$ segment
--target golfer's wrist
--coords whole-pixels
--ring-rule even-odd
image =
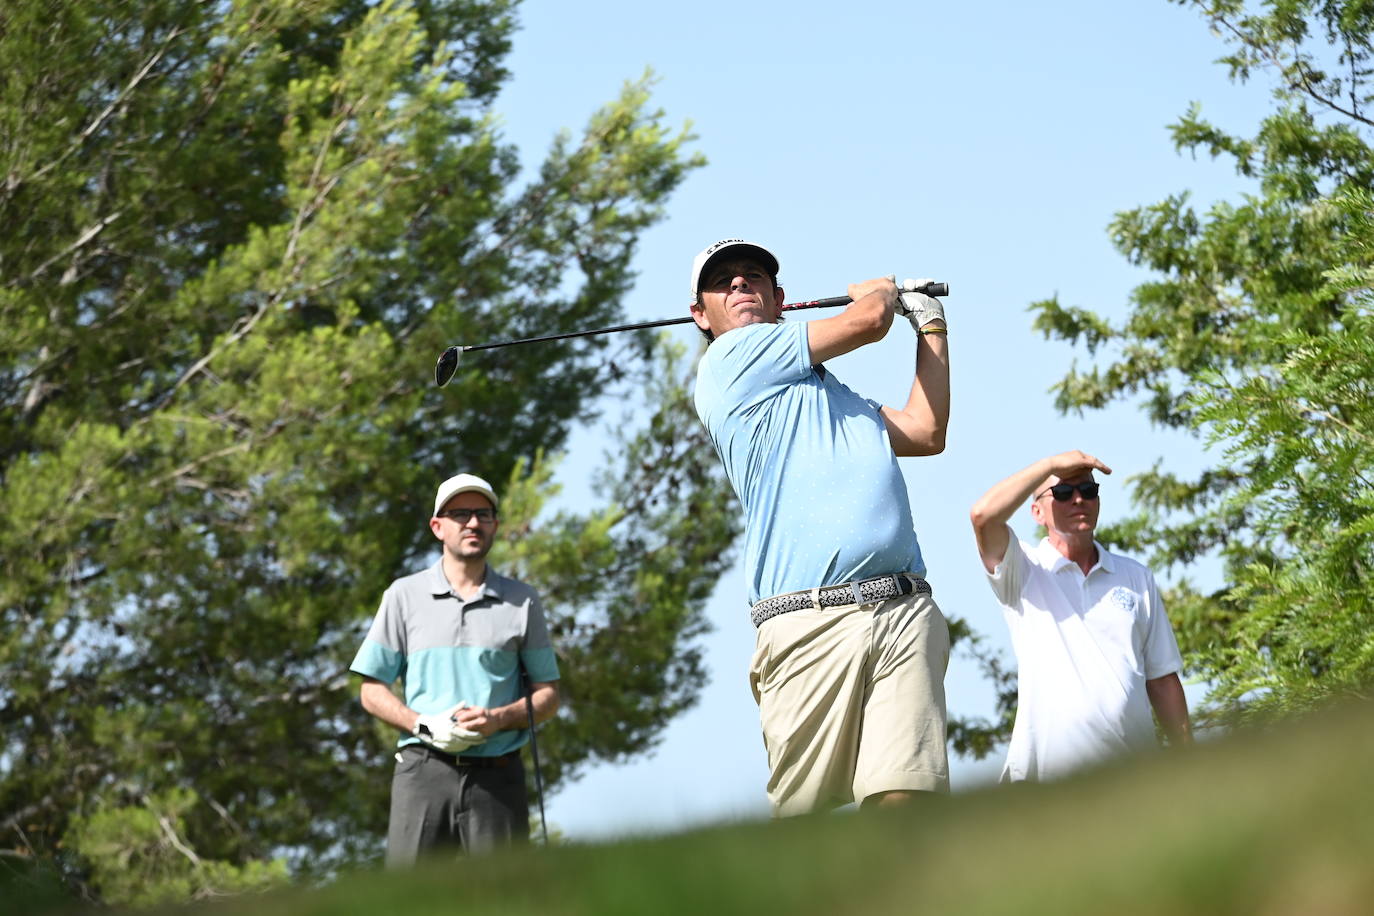
[[[912,311],[905,316],[912,327],[919,334],[924,334],[931,330],[940,333],[947,333],[947,322],[944,316],[939,314],[932,314],[927,311]]]
[[[527,727],[524,704],[522,702],[489,710],[489,717],[498,731],[521,729]]]
[[[494,727],[494,731],[499,731],[504,729],[503,719],[504,707],[490,707],[485,710],[487,722]]]

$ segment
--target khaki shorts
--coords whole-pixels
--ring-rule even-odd
[[[825,810],[891,790],[949,791],[944,684],[950,645],[947,621],[930,595],[912,594],[877,603],[795,611],[766,620],[760,627],[750,670],[751,685],[758,705],[770,770],[768,794],[775,817]]]

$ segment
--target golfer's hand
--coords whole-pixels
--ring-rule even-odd
[[[914,329],[918,330],[933,325],[940,328],[947,327],[943,305],[939,299],[927,295],[916,290],[935,281],[927,278],[913,280],[909,278],[903,282],[897,312],[907,317]]]
[[[490,709],[472,706],[466,706],[456,711],[454,721],[456,726],[486,738],[490,736],[499,730],[499,725],[493,717]]]
[[[880,293],[890,314],[895,312],[898,305],[897,290],[893,276],[872,279],[863,283],[849,284],[847,291],[848,296],[856,302],[868,295],[875,293]]]
[[[461,704],[439,714],[420,714],[412,732],[428,745],[446,753],[455,754],[481,743],[484,739],[482,735],[459,726],[453,720],[454,714],[464,708],[466,704]]]

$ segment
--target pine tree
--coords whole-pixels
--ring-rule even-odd
[[[670,384],[646,395],[649,429],[627,433],[628,460],[608,470],[607,506],[585,517],[536,518],[572,424],[590,419],[612,369],[604,337],[495,351],[466,362],[446,390],[431,384],[433,360],[446,345],[545,334],[615,323],[637,238],[699,158],[649,104],[647,81],[630,83],[579,132],[559,135],[535,175],[522,179],[515,150],[501,140],[492,111],[516,19],[514,0],[281,0],[236,3],[13,0],[0,11],[0,376],[0,813],[5,842],[16,854],[54,865],[79,892],[114,903],[199,897],[376,858],[383,842],[391,735],[361,712],[348,666],[388,581],[428,563],[434,546],[425,524],[436,482],[463,469],[502,483],[510,542],[500,558],[546,593],[564,657],[566,713],[547,733],[553,784],[595,757],[615,759],[641,751],[694,696],[704,676],[692,643],[734,533],[728,493]],[[677,377],[663,367],[644,338],[645,370]]]
[[[1218,461],[1191,480],[1158,467],[1133,482],[1138,515],[1107,535],[1132,549],[1151,549],[1156,563],[1186,567],[1204,556],[1220,555],[1225,584],[1205,595],[1185,580],[1167,599],[1190,669],[1211,685],[1211,718],[1233,722],[1306,709],[1338,695],[1368,695],[1374,680],[1374,475],[1373,352],[1370,346],[1371,267],[1374,257],[1369,188],[1373,187],[1374,7],[1360,2],[1191,0],[1231,48],[1223,60],[1235,80],[1273,79],[1276,105],[1252,137],[1232,136],[1206,121],[1196,105],[1172,128],[1177,148],[1228,158],[1256,191],[1199,214],[1184,193],[1117,216],[1110,229],[1116,246],[1129,260],[1158,274],[1133,292],[1128,318],[1119,327],[1087,309],[1065,308],[1054,300],[1038,303],[1037,328],[1108,355],[1105,366],[1067,373],[1055,393],[1060,410],[1105,409],[1118,400],[1140,395],[1153,423],[1196,432]]]

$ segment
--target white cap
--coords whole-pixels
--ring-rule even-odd
[[[712,244],[696,255],[692,263],[691,280],[691,296],[694,303],[698,294],[701,275],[710,261],[726,252],[740,256],[751,256],[759,259],[775,278],[779,271],[779,263],[777,257],[766,248],[758,244],[739,239],[725,239]]]
[[[492,504],[493,508],[497,507],[497,498],[491,486],[483,479],[471,474],[464,473],[451,477],[442,483],[437,490],[434,507],[434,515],[438,515],[442,508],[453,496],[466,492],[477,492],[489,499]]]

